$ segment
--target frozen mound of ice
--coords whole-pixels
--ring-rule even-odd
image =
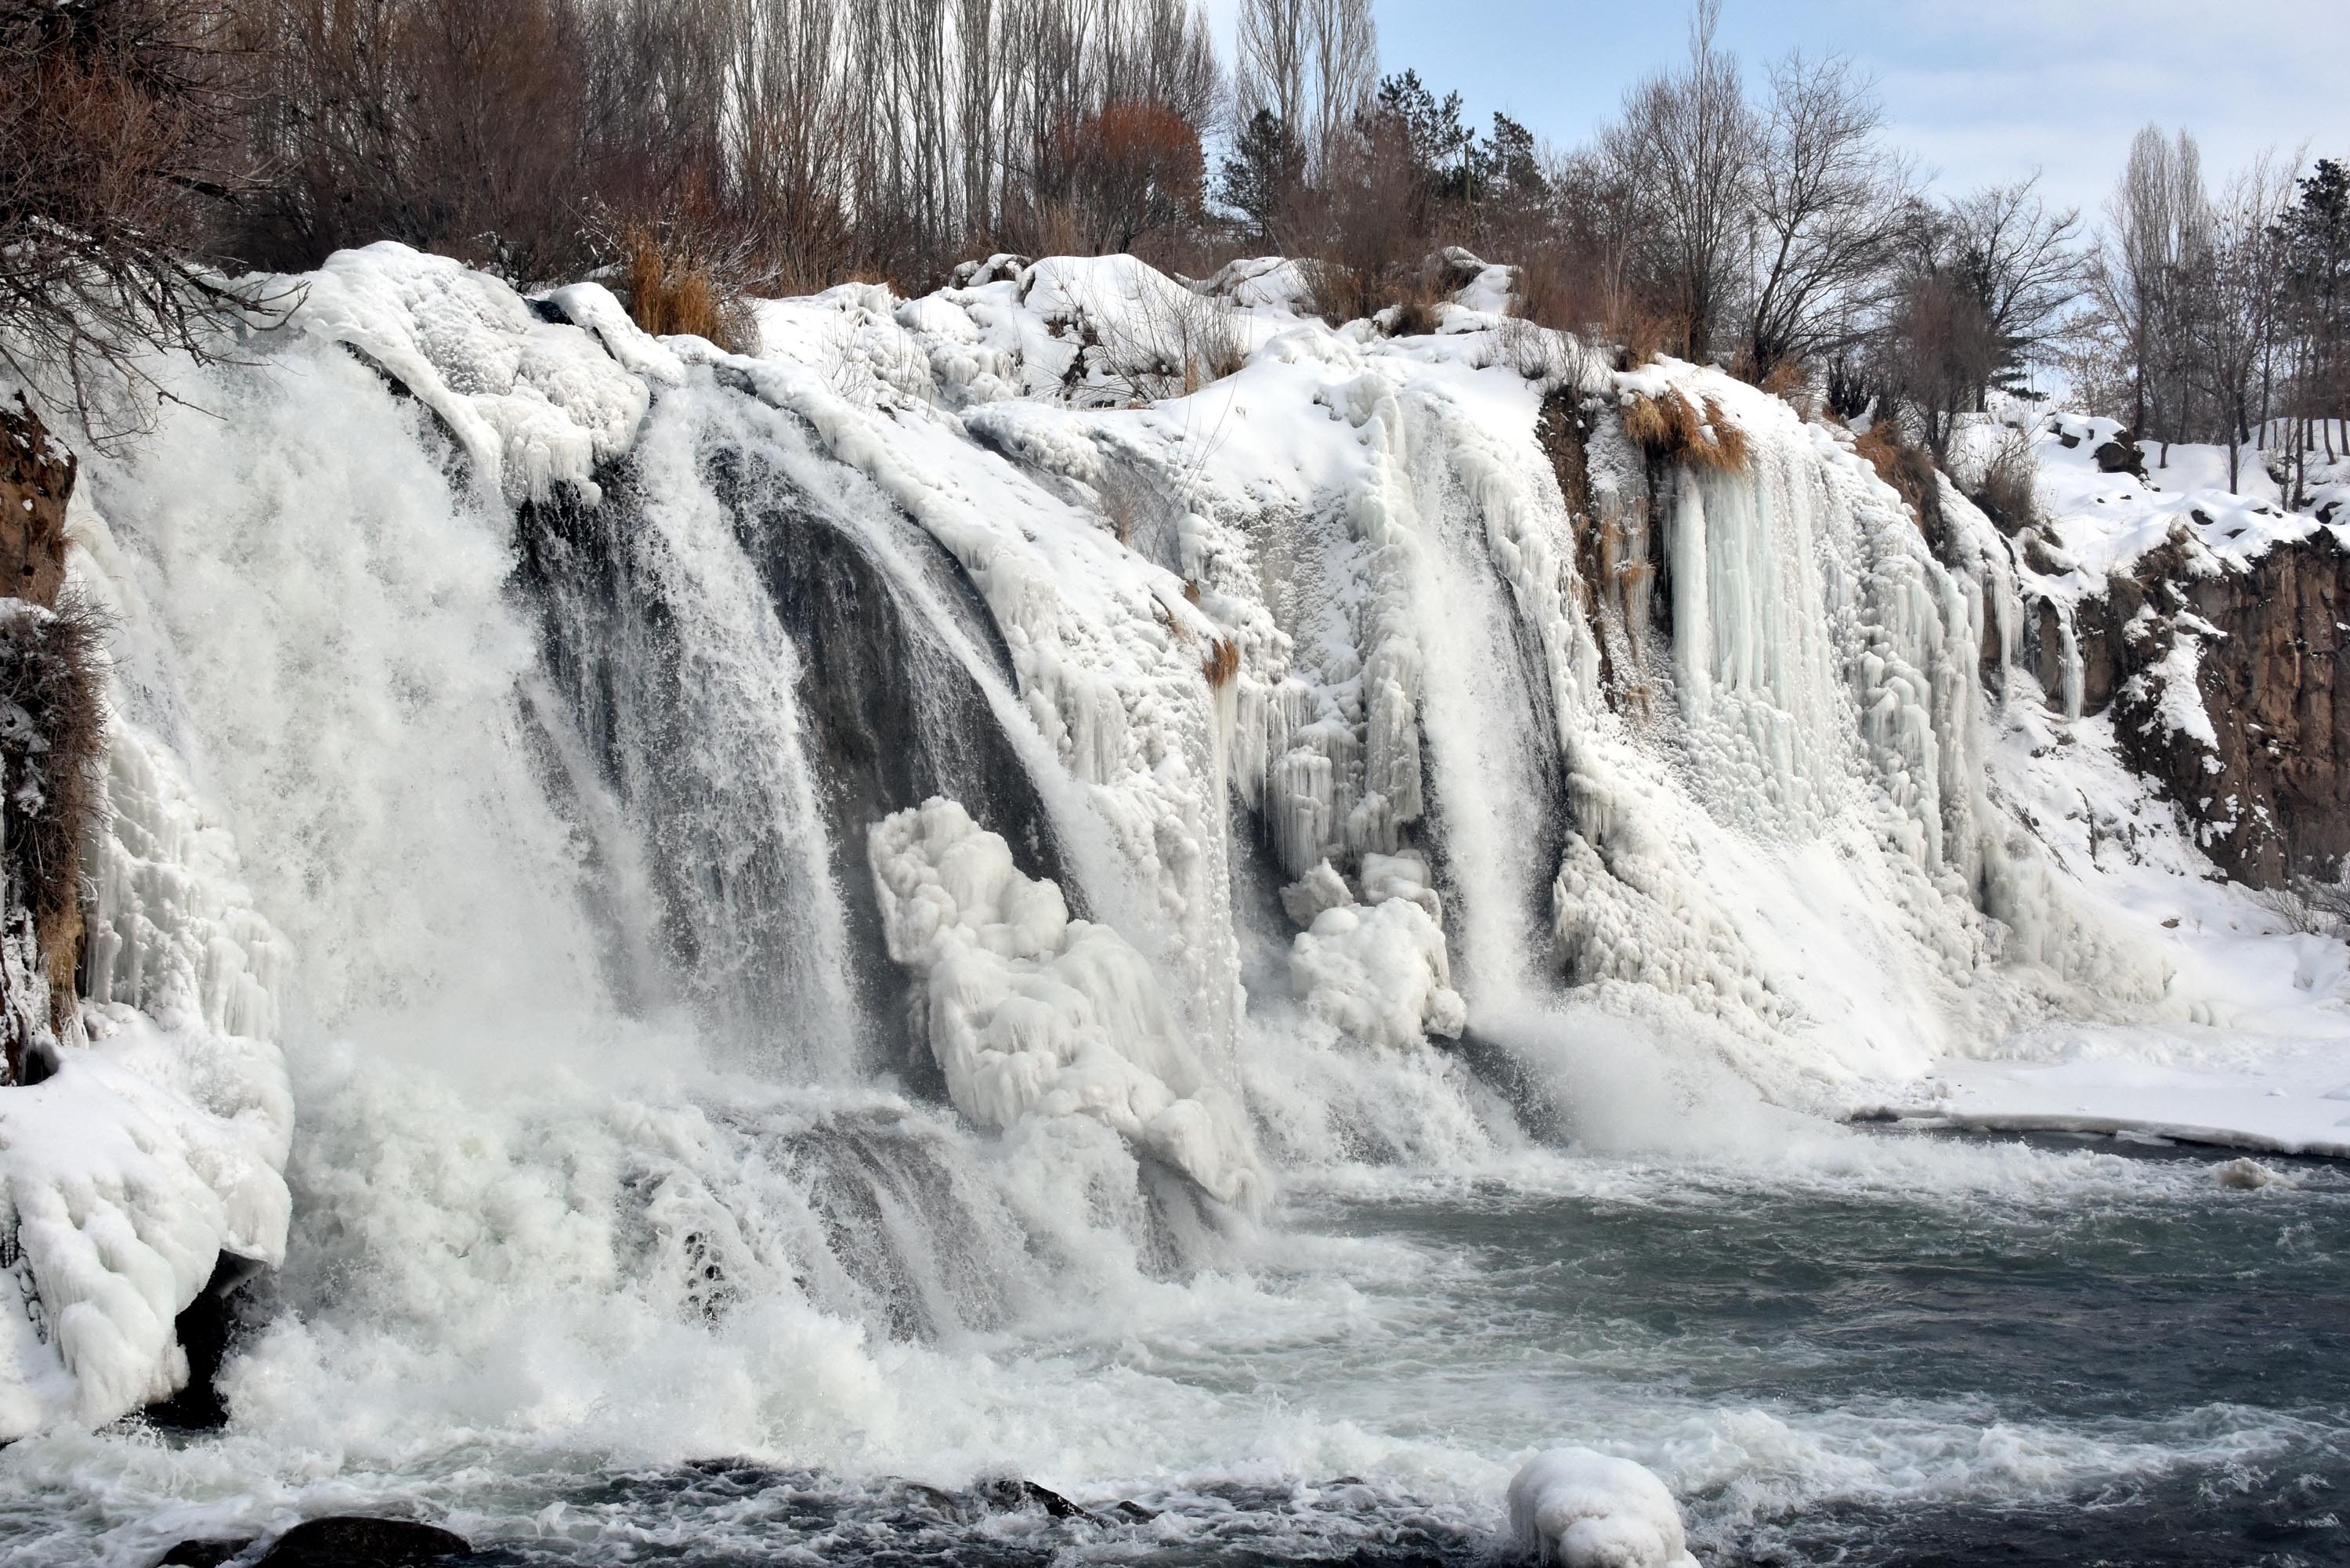
[[[629,327],[603,290],[565,289],[556,305],[584,326],[548,323],[509,286],[452,261],[388,241],[331,255],[317,273],[286,282],[299,292],[292,324],[359,351],[415,394],[445,422],[489,486],[511,502],[545,497],[559,483],[595,493],[591,476],[598,463],[629,448],[650,403],[648,382],[631,369],[665,379],[677,369],[676,357]]]
[[[982,1127],[1001,1130],[1027,1116],[1091,1116],[1185,1174],[1222,1201],[1244,1203],[1262,1190],[1263,1179],[1240,1106],[1207,1075],[1198,1054],[1181,1036],[1149,962],[1113,929],[1069,917],[1058,885],[1021,874],[1003,836],[982,828],[957,802],[935,798],[874,825],[868,845],[891,958],[918,976],[930,1044],[957,1108]]]
[[[1373,906],[1349,905],[1324,909],[1295,940],[1291,956],[1292,979],[1312,1012],[1345,1032],[1370,1043],[1398,1048],[1420,1044],[1428,1033],[1456,1038],[1466,1024],[1466,1004],[1451,984],[1444,934],[1426,908],[1404,897],[1390,897]]]
[[[1560,1568],[1697,1568],[1696,1559],[1688,1552],[1679,1511],[1670,1492],[1654,1474],[1638,1464],[1581,1448],[1564,1448],[1540,1453],[1523,1466],[1509,1486],[1508,1500],[1513,1529],[1522,1549],[1540,1563]]]

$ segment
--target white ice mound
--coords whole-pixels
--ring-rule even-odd
[[[66,1041],[56,1074],[38,1085],[0,1091],[0,1442],[62,1423],[98,1425],[178,1391],[190,1373],[173,1321],[204,1287],[223,1253],[274,1264],[282,1260],[290,1210],[283,1171],[293,1122],[292,1098],[276,1046],[272,984],[283,942],[246,899],[227,834],[205,817],[169,754],[118,719],[111,728],[107,790],[111,824],[91,857],[97,895],[88,933],[88,1038]]]
[[[1463,999],[1451,987],[1445,936],[1423,905],[1399,895],[1372,906],[1348,905],[1326,909],[1295,940],[1291,956],[1292,981],[1305,996],[1309,1010],[1343,1031],[1366,1041],[1400,1049],[1422,1044],[1428,1033],[1455,1038],[1466,1024]]]
[[[511,502],[546,496],[558,483],[595,493],[590,476],[597,463],[629,448],[650,404],[649,386],[630,369],[681,376],[675,356],[626,326],[624,314],[579,289],[567,290],[557,306],[597,328],[543,321],[524,298],[501,282],[451,261],[387,241],[331,255],[317,273],[286,282],[300,297],[292,317],[296,326],[358,349],[415,394],[447,424],[489,485]]]
[[[1000,1130],[1028,1116],[1089,1115],[1187,1175],[1220,1200],[1244,1203],[1261,1190],[1263,1177],[1241,1107],[1207,1073],[1197,1054],[1181,1036],[1148,960],[1114,929],[1069,917],[1058,885],[1020,874],[1004,838],[978,826],[959,803],[935,798],[874,825],[868,846],[891,958],[918,976],[931,1046],[957,1109],[983,1127]]]
[[[1563,1448],[1538,1454],[1522,1468],[1508,1490],[1512,1526],[1521,1547],[1540,1563],[1561,1568],[1697,1568],[1696,1559],[1688,1552],[1679,1508],[1662,1480],[1639,1464],[1580,1448]]]

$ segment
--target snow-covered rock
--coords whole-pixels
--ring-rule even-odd
[[[1294,979],[1309,1009],[1345,1033],[1371,1043],[1399,1049],[1420,1044],[1428,1034],[1458,1037],[1467,1022],[1465,1003],[1451,985],[1444,934],[1426,909],[1404,897],[1390,897],[1371,907],[1350,904],[1324,909],[1295,940],[1290,961]]]
[[[1687,1549],[1679,1511],[1669,1490],[1653,1473],[1638,1464],[1578,1447],[1546,1450],[1526,1462],[1511,1482],[1507,1499],[1513,1531],[1522,1551],[1547,1568],[1696,1568],[1696,1561]]]

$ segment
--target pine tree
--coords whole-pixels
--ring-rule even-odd
[[[1232,151],[1222,162],[1215,193],[1223,203],[1247,215],[1257,231],[1268,243],[1279,249],[1279,223],[1304,178],[1304,150],[1278,116],[1261,108],[1242,127]]]

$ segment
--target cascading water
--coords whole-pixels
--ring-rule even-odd
[[[1498,324],[1461,310],[1447,336],[1393,343],[1259,303],[1235,316],[1249,367],[1191,397],[1127,409],[1118,350],[1172,283],[1128,261],[1051,262],[910,303],[864,285],[767,308],[762,358],[647,339],[592,286],[530,304],[451,265],[387,247],[341,257],[254,364],[181,371],[153,438],[91,463],[77,575],[115,611],[116,743],[92,940],[93,1058],[127,1082],[169,1056],[194,1115],[146,1157],[185,1179],[130,1220],[158,1239],[139,1314],[86,1276],[130,1352],[57,1336],[11,1353],[57,1369],[0,1467],[0,1518],[27,1563],[147,1562],[180,1536],[254,1532],[328,1509],[426,1508],[518,1562],[762,1560],[788,1546],[948,1557],[1478,1558],[1516,1456],[1565,1439],[1638,1456],[1672,1482],[1707,1552],[1742,1552],[1811,1518],[1839,1550],[1853,1509],[2046,1502],[2304,1450],[2350,1428],[2324,1400],[2240,1410],[2196,1382],[2120,1426],[2055,1396],[2007,1406],[1956,1376],[1877,1379],[1801,1322],[1740,1318],[1717,1280],[1800,1274],[1804,1258],[1924,1223],[1960,1254],[2005,1228],[2076,1250],[2074,1209],[2095,1203],[2183,1249],[2225,1228],[2192,1172],[2108,1155],[1877,1140],[1814,1120],[1910,1065],[1921,1034],[1989,1033],[2054,1007],[2153,1008],[2163,977],[2029,848],[1981,783],[1985,618],[2012,626],[1989,529],[1952,497],[1953,535],[1935,549],[1856,458],[1774,401],[1696,369],[1530,379],[1490,362]],[[168,1442],[87,1428],[140,1403],[215,1253],[274,1262],[222,1375],[227,1429]],[[1636,447],[1616,405],[1686,384],[1746,432],[1748,471],[1700,476]],[[1554,405],[1589,423],[1575,471],[1532,434]],[[2327,1176],[2280,1200],[2288,1235],[2342,1205]],[[1055,1520],[1008,1477],[1066,1490],[1092,1511]]]

